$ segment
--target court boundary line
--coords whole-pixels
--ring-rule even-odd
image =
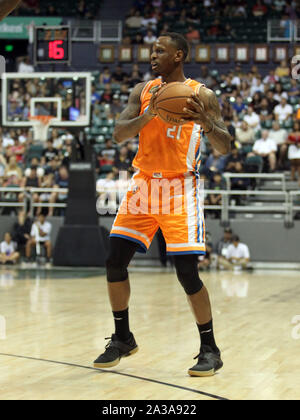
[[[101,372],[102,373],[110,373],[122,376],[136,379],[158,384],[175,388],[195,393],[212,398],[218,400],[228,401],[229,399],[216,395],[202,391],[191,388],[178,385],[149,378],[147,378],[135,375],[119,372],[112,370],[106,370],[89,366],[86,366],[73,363],[52,360],[19,355],[11,354],[4,353],[0,352],[0,356],[4,356],[25,359],[51,363],[64,365],[66,366],[77,367]]]

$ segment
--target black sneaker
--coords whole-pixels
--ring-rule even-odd
[[[114,333],[112,336],[104,339],[110,339],[109,343],[105,346],[105,352],[98,357],[94,362],[94,367],[99,368],[107,368],[115,366],[119,363],[121,358],[132,355],[138,351],[138,347],[135,341],[133,334],[131,332],[129,339],[124,342],[120,341]]]
[[[198,363],[188,370],[189,375],[192,376],[205,377],[214,375],[216,371],[223,367],[223,363],[219,352],[217,353],[212,351],[211,347],[204,344],[201,348],[200,354],[195,357],[194,359],[198,358]]]

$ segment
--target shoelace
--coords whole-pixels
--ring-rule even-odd
[[[202,360],[206,357],[204,357],[205,355],[206,354],[202,352],[201,351],[198,355],[193,358],[193,360],[197,359],[198,358]]]
[[[112,342],[112,337],[106,337],[105,340],[110,340],[105,347],[106,350],[108,347],[109,347]]]

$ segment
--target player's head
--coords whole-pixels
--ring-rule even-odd
[[[167,75],[173,72],[178,66],[182,66],[187,56],[189,51],[189,47],[187,42],[185,38],[180,34],[175,33],[171,32],[167,32],[161,36],[154,42],[151,57],[151,63],[152,69],[155,75]]]

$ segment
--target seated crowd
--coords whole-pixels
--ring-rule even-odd
[[[210,71],[207,66],[202,66],[200,74],[195,78],[214,90],[218,96],[224,119],[232,138],[232,149],[230,155],[222,156],[212,150],[205,136],[201,144],[202,161],[201,174],[207,188],[217,191],[224,188],[223,172],[237,173],[237,177],[232,179],[232,189],[246,189],[252,186],[248,179],[239,178],[238,174],[245,172],[269,172],[291,170],[291,180],[298,180],[300,186],[300,86],[297,80],[290,79],[287,64],[283,62],[265,76],[261,74],[257,66],[253,66],[250,71],[245,72],[239,64],[226,74],[218,74],[216,70]],[[49,190],[42,192],[35,191],[31,195],[35,215],[39,215],[44,207],[49,216],[63,214],[64,209],[53,206],[57,203],[65,203],[67,195],[65,191],[56,192],[54,188],[68,188],[68,170],[72,146],[73,135],[65,129],[51,128],[47,143],[38,145],[33,142],[32,131],[27,129],[11,129],[0,127],[0,187],[25,188],[24,192],[7,191],[1,193],[1,200],[24,203],[28,201],[27,189],[43,187]],[[131,89],[137,82],[153,78],[151,72],[142,73],[138,65],[133,64],[130,72],[126,72],[121,65],[117,65],[113,71],[106,67],[94,77],[92,89],[92,126],[86,130],[87,136],[94,143],[96,170],[98,180],[97,189],[100,195],[118,181],[120,171],[125,171],[129,178],[133,171],[132,162],[138,146],[138,138],[134,138],[122,145],[116,145],[112,138],[115,121],[126,106]],[[206,204],[217,205],[222,197],[217,192],[207,197]],[[2,207],[1,212],[7,215],[13,207]],[[110,197],[102,196],[102,204]],[[45,203],[51,203],[51,207],[45,207]]]

